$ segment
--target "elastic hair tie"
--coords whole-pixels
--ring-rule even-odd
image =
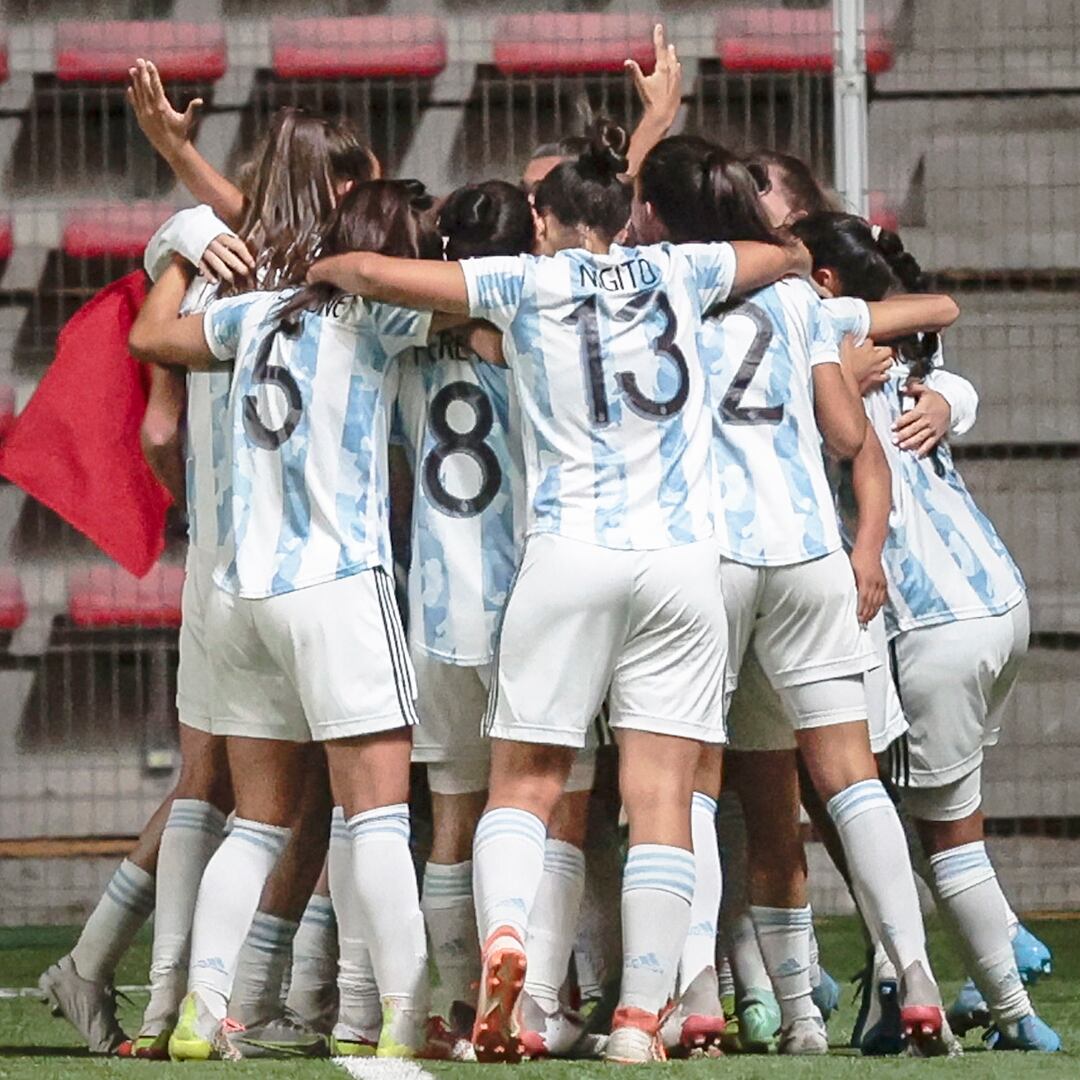
[[[879,242],[882,231],[882,226],[879,224],[873,224],[870,229],[872,238],[875,243]]]

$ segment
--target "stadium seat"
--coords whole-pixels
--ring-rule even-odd
[[[8,46],[6,36],[0,30],[0,83],[6,82],[9,73]]]
[[[14,248],[14,244],[12,224],[10,218],[3,214],[0,218],[0,263],[10,258]]]
[[[85,259],[107,257],[140,259],[147,243],[160,224],[177,210],[173,205],[148,202],[136,202],[131,204],[114,203],[68,211],[64,224],[61,247],[65,255],[74,258]]]
[[[20,579],[11,568],[0,568],[0,631],[10,632],[19,628],[25,620],[28,610]]]
[[[833,65],[833,34],[831,5],[820,9],[744,8],[723,11],[717,18],[716,51],[725,69],[730,71],[759,72],[790,72],[794,71],[831,73]],[[867,69],[872,75],[887,71],[893,64],[893,44],[879,21],[867,17]]]
[[[868,219],[871,223],[892,231],[899,231],[899,220],[898,213],[891,204],[888,194],[882,191],[872,190],[868,194]]]
[[[426,16],[362,16],[350,18],[273,19],[271,23],[272,65],[275,76],[288,79],[409,77],[428,78],[438,75],[447,65],[447,49],[444,29],[440,19]]]
[[[73,625],[84,628],[117,627],[142,628],[179,627],[181,619],[181,596],[184,578],[184,567],[158,564],[144,578],[139,579],[116,566],[109,564],[74,570],[68,577],[68,613]]]
[[[127,80],[128,70],[140,56],[153,59],[165,81],[212,82],[220,78],[226,70],[226,47],[224,30],[221,25],[156,21],[114,21],[94,22],[73,21],[60,23],[57,28],[55,46],[56,77],[63,82],[123,83]]]
[[[494,45],[494,64],[502,74],[586,74],[622,71],[627,58],[635,59],[646,71],[651,71],[654,61],[652,40],[653,18],[646,14],[537,12],[504,16],[496,26]]]

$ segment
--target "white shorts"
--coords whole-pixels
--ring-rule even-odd
[[[179,661],[177,679],[176,705],[180,723],[206,733],[212,733],[211,674],[205,638],[206,611],[209,598],[216,589],[212,578],[216,555],[189,544],[185,567],[185,577],[181,601],[182,620],[179,635]]]
[[[415,680],[389,575],[379,567],[265,599],[242,599],[215,587],[208,604],[206,630],[215,686],[214,733],[294,742],[323,741],[373,734],[417,723],[414,701],[416,694]]]
[[[870,748],[876,754],[883,754],[908,728],[908,723],[896,692],[896,685],[893,681],[892,658],[889,654],[889,643],[885,636],[885,616],[879,611],[866,627],[875,651],[881,659],[880,665],[863,675],[863,685],[866,689],[866,714],[870,729]]]
[[[414,646],[411,653],[417,684],[417,710],[421,722],[414,732],[412,758],[414,762],[427,764],[429,785],[434,793],[451,795],[477,792],[487,790],[490,759],[490,742],[483,734],[482,728],[487,706],[491,673],[490,665],[476,666],[452,665],[436,659]]]
[[[775,567],[754,567],[723,559],[721,565],[724,600],[728,618],[732,673],[740,672],[748,651],[752,651],[770,685],[776,690],[797,730],[867,719],[865,693],[852,693],[850,679],[880,665],[869,635],[857,620],[857,593],[853,573],[845,553],[838,551],[805,563]],[[822,691],[822,685],[837,680],[835,704]]]
[[[683,737],[710,743],[724,742],[723,699],[726,652],[726,625],[719,579],[719,553],[712,540],[657,550],[635,551],[609,549],[551,534],[529,536],[505,610],[500,636],[494,688],[487,716],[487,731],[494,738],[581,748],[607,695],[610,726]]]
[[[1029,611],[1026,599],[1004,614],[913,629],[897,635],[891,643],[899,696],[910,727],[906,737],[904,775],[896,778],[901,785],[916,788],[945,787],[981,766],[984,748],[997,744],[1001,711],[1012,689],[1028,647]]]

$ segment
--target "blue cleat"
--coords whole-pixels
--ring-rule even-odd
[[[972,980],[968,979],[961,988],[956,999],[948,1010],[946,1016],[951,1029],[960,1038],[975,1028],[988,1028],[991,1023],[989,1008],[981,993]]]
[[[813,988],[811,996],[813,1002],[818,1009],[823,1020],[827,1023],[831,1015],[839,1007],[841,993],[839,984],[824,968],[820,968],[820,980],[817,986]]]
[[[1006,1025],[1002,1028],[995,1027],[987,1034],[986,1043],[992,1050],[1007,1050],[1048,1053],[1061,1051],[1061,1040],[1057,1033],[1033,1012],[1015,1024]]]
[[[1017,934],[1012,943],[1015,960],[1022,980],[1026,985],[1035,984],[1040,977],[1052,974],[1052,955],[1048,947],[1020,923]]]
[[[899,996],[899,988],[897,980],[885,979],[876,983],[860,1046],[862,1056],[896,1056],[904,1053],[905,1043]]]

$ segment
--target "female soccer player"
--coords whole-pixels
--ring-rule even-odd
[[[985,848],[981,802],[981,768],[984,748],[997,742],[1001,712],[1028,647],[1029,617],[1025,585],[1018,569],[993,527],[970,496],[944,442],[925,458],[905,452],[888,438],[906,407],[908,381],[922,379],[935,364],[938,342],[935,336],[901,344],[888,384],[863,398],[868,418],[882,436],[893,479],[893,507],[883,561],[888,583],[886,623],[899,695],[908,721],[903,775],[896,778],[930,861],[931,885],[939,907],[962,943],[974,980],[988,1004],[994,1027],[992,1045],[999,1049],[1058,1051],[1061,1040],[1034,1012],[1019,973],[1010,938],[1007,904]],[[816,281],[837,299],[828,305],[838,323],[861,338],[869,332],[866,302],[895,291],[918,292],[922,286],[921,270],[895,234],[876,229],[852,215],[822,213],[794,225],[814,253]]]
[[[821,440],[834,456],[851,459],[861,451],[866,432],[856,379],[841,357],[834,325],[814,291],[803,282],[781,282],[705,321],[701,345],[718,414],[714,449],[720,484],[718,511],[723,587],[728,618],[732,673],[737,673],[752,639],[755,656],[784,703],[814,783],[835,821],[866,913],[880,927],[901,977],[902,1015],[908,1032],[924,1053],[944,1053],[943,1012],[926,953],[924,931],[903,832],[893,806],[880,783],[868,741],[863,673],[879,662],[857,618],[857,593],[850,564],[843,552],[821,451]],[[725,150],[699,139],[677,138],[660,143],[646,159],[639,174],[634,222],[638,236],[692,240],[766,239],[773,234],[759,207],[757,185],[748,170]],[[801,988],[777,987],[785,1024],[779,1047],[789,1053],[825,1053],[828,1043],[809,993],[809,912],[801,907],[758,908],[771,932],[759,934],[763,951],[780,950],[803,978]],[[714,795],[719,792],[719,768],[707,753],[699,770],[697,790]]]
[[[503,332],[503,347],[521,402],[529,502],[525,552],[503,619],[488,729],[494,740],[488,806],[478,826],[474,851],[475,888],[484,959],[475,1042],[480,1057],[513,1058],[519,1053],[517,1003],[525,971],[524,939],[543,866],[545,827],[587,729],[610,690],[611,721],[620,743],[622,796],[630,821],[630,850],[623,890],[624,962],[622,998],[606,1053],[612,1061],[648,1061],[657,1056],[658,1014],[671,992],[675,966],[687,928],[693,881],[690,829],[691,775],[701,743],[722,741],[724,626],[710,511],[709,419],[696,335],[702,311],[722,299],[802,268],[798,248],[768,244],[625,248],[612,243],[629,219],[631,193],[617,178],[627,169],[625,132],[601,121],[585,154],[549,172],[534,193],[541,256],[474,260],[435,268],[360,254],[322,260],[310,276],[365,294],[491,321]]]

